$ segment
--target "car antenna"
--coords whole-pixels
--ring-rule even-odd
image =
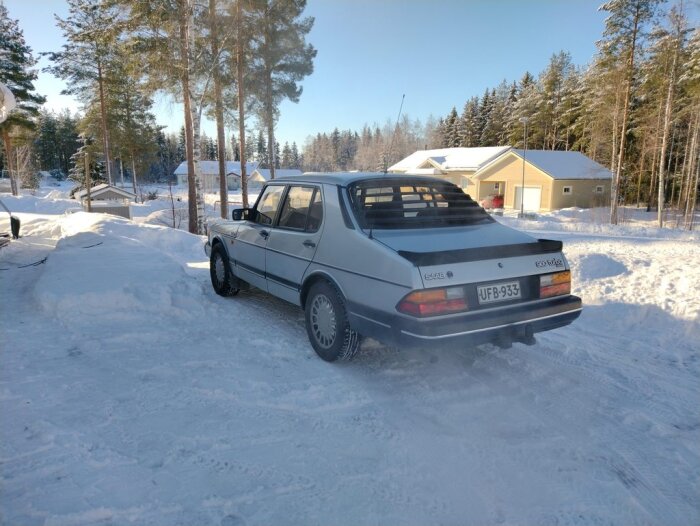
[[[403,93],[399,111],[397,117],[396,123],[392,137],[392,141],[391,141],[389,150],[384,160],[384,168],[383,173],[386,175],[388,172],[388,161],[390,157],[392,152],[398,126],[399,121],[402,111],[402,109],[405,97]]]

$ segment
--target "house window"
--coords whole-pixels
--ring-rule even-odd
[[[572,186],[564,186],[563,189],[563,195],[571,195],[572,193]]]
[[[604,186],[602,185],[597,185],[595,188],[595,193],[600,194],[604,193]]]

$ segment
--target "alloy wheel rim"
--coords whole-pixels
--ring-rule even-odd
[[[217,255],[215,259],[214,266],[215,275],[218,285],[223,284],[225,277],[225,273],[224,262],[221,256]]]
[[[335,343],[337,322],[335,310],[327,296],[320,294],[313,298],[311,309],[311,321],[312,331],[317,342],[320,346],[326,349],[330,348]]]

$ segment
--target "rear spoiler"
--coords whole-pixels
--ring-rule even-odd
[[[415,252],[399,250],[398,254],[412,263],[416,266],[428,266],[476,261],[532,255],[555,253],[561,252],[563,246],[562,241],[542,239],[538,239],[535,243],[524,243],[453,250],[437,252]]]

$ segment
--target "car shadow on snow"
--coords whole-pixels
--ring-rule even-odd
[[[404,372],[424,373],[428,370],[438,368],[446,375],[451,370],[467,370],[478,360],[493,354],[507,360],[512,356],[522,357],[531,352],[541,355],[544,349],[553,356],[557,354],[576,360],[575,356],[586,356],[596,352],[619,353],[634,362],[661,362],[677,367],[700,367],[700,353],[695,342],[700,341],[700,323],[675,317],[657,306],[612,302],[599,305],[585,305],[581,317],[568,326],[536,335],[537,343],[531,347],[516,343],[509,349],[502,349],[492,344],[454,346],[434,344],[413,348],[402,348],[384,344],[370,338],[363,339],[360,350],[350,362],[332,365],[354,369],[400,369]],[[299,345],[294,345],[289,351],[296,353],[300,347],[315,356],[307,339],[303,309],[256,289],[252,289],[241,293],[231,299],[243,308],[256,312],[267,320],[266,325],[271,326],[281,323]],[[607,262],[604,266],[609,270]]]

